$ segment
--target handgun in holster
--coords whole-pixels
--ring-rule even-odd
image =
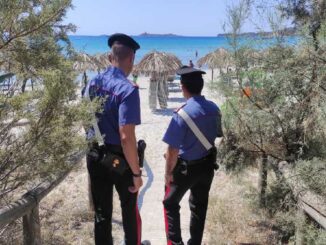
[[[145,154],[146,144],[144,140],[139,140],[137,144],[137,148],[139,160],[139,164],[140,168],[142,168],[144,164],[144,158]]]
[[[178,156],[177,163],[174,170],[173,169],[174,174],[181,173],[179,174],[187,175],[188,170],[186,161],[185,161],[179,157]]]

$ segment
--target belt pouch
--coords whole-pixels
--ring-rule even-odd
[[[129,169],[129,165],[125,158],[117,154],[107,151],[104,155],[100,163],[108,168],[110,171],[115,172],[121,175],[122,175],[126,172],[125,171]]]

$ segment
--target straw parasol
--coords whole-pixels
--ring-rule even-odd
[[[247,63],[247,66],[250,67],[257,65],[258,65],[265,56],[266,54],[266,52],[260,52],[257,50],[249,48],[248,48],[244,50],[243,56],[244,56]]]
[[[212,81],[213,79],[213,75],[214,75],[213,71],[215,68],[219,68],[221,70],[224,66],[228,66],[228,65],[230,58],[229,54],[227,50],[223,48],[220,48],[212,52],[201,58],[197,61],[197,65],[200,67],[204,65],[207,65],[211,70],[212,68]]]
[[[96,62],[93,57],[85,53],[78,53],[75,58],[74,61],[73,65],[73,69],[84,74],[83,75],[82,79],[85,86],[87,82],[87,76],[86,71],[88,70],[93,71],[97,70],[97,67]]]
[[[134,67],[134,72],[148,76],[150,75],[159,76],[166,76],[175,73],[177,69],[179,69],[182,65],[181,61],[174,55],[169,53],[154,51],[152,51],[144,56],[140,62],[136,65]]]
[[[103,53],[101,54],[97,54],[92,57],[93,60],[97,67],[98,72],[99,71],[105,69],[111,65],[110,61],[109,60],[108,54],[107,53]]]
[[[85,72],[88,70],[94,71],[97,69],[96,62],[95,64],[93,57],[85,53],[78,53],[76,56],[75,60],[74,58],[73,69],[80,72]]]

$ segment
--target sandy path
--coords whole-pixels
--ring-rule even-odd
[[[163,214],[163,207],[162,202],[164,195],[164,166],[165,164],[163,156],[167,146],[162,140],[162,138],[167,128],[174,110],[182,105],[185,101],[182,97],[180,90],[176,82],[170,88],[170,92],[168,104],[168,109],[164,110],[159,110],[154,113],[151,112],[148,105],[148,87],[149,85],[148,78],[141,78],[139,80],[142,114],[142,124],[137,127],[137,137],[143,139],[147,142],[146,157],[146,162],[149,167],[145,168],[146,169],[150,168],[152,174],[149,174],[149,178],[144,178],[144,184],[146,192],[142,191],[140,197],[144,194],[141,208],[141,212],[143,227],[143,239],[148,239],[155,245],[166,244],[165,229]],[[187,228],[189,219],[189,211],[186,197],[184,198],[181,205],[182,207],[182,230],[185,238],[189,237]],[[151,186],[147,189],[145,185],[151,181]],[[146,170],[146,176],[149,173]]]

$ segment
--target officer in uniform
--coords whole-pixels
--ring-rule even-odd
[[[96,113],[98,129],[103,137],[104,145],[100,147],[98,143],[93,144],[87,156],[87,165],[91,182],[91,189],[95,213],[95,244],[100,245],[113,245],[112,230],[112,211],[113,187],[114,185],[119,195],[122,211],[123,227],[125,235],[125,245],[137,245],[141,244],[141,220],[137,205],[137,199],[138,191],[142,184],[141,170],[139,164],[137,152],[135,132],[135,126],[141,124],[140,113],[140,100],[138,87],[126,78],[132,70],[136,51],[140,48],[139,44],[132,38],[124,34],[114,34],[108,40],[108,44],[111,49],[109,56],[112,66],[89,82],[86,88],[89,92],[90,99],[97,97],[102,99],[103,112]],[[116,172],[104,165],[100,156],[104,155],[109,152],[118,155],[126,160],[128,167],[121,173]],[[94,125],[87,133],[88,137],[96,134],[96,128]],[[120,161],[114,161],[114,167],[120,163]]]
[[[190,231],[191,238],[188,242],[189,245],[201,245],[208,203],[209,192],[214,174],[214,169],[217,169],[216,158],[216,149],[213,143],[217,137],[222,137],[221,118],[220,110],[216,104],[211,101],[206,100],[201,94],[204,82],[202,76],[206,72],[185,66],[176,72],[181,78],[181,85],[184,96],[187,100],[185,104],[175,112],[163,139],[168,145],[167,151],[165,155],[166,162],[165,171],[165,196],[163,201],[168,245],[184,244],[182,240],[180,226],[180,208],[179,204],[186,191],[190,190],[190,194],[189,203],[191,212]],[[182,111],[187,115],[206,139],[209,147],[204,146],[202,142],[180,113]]]

